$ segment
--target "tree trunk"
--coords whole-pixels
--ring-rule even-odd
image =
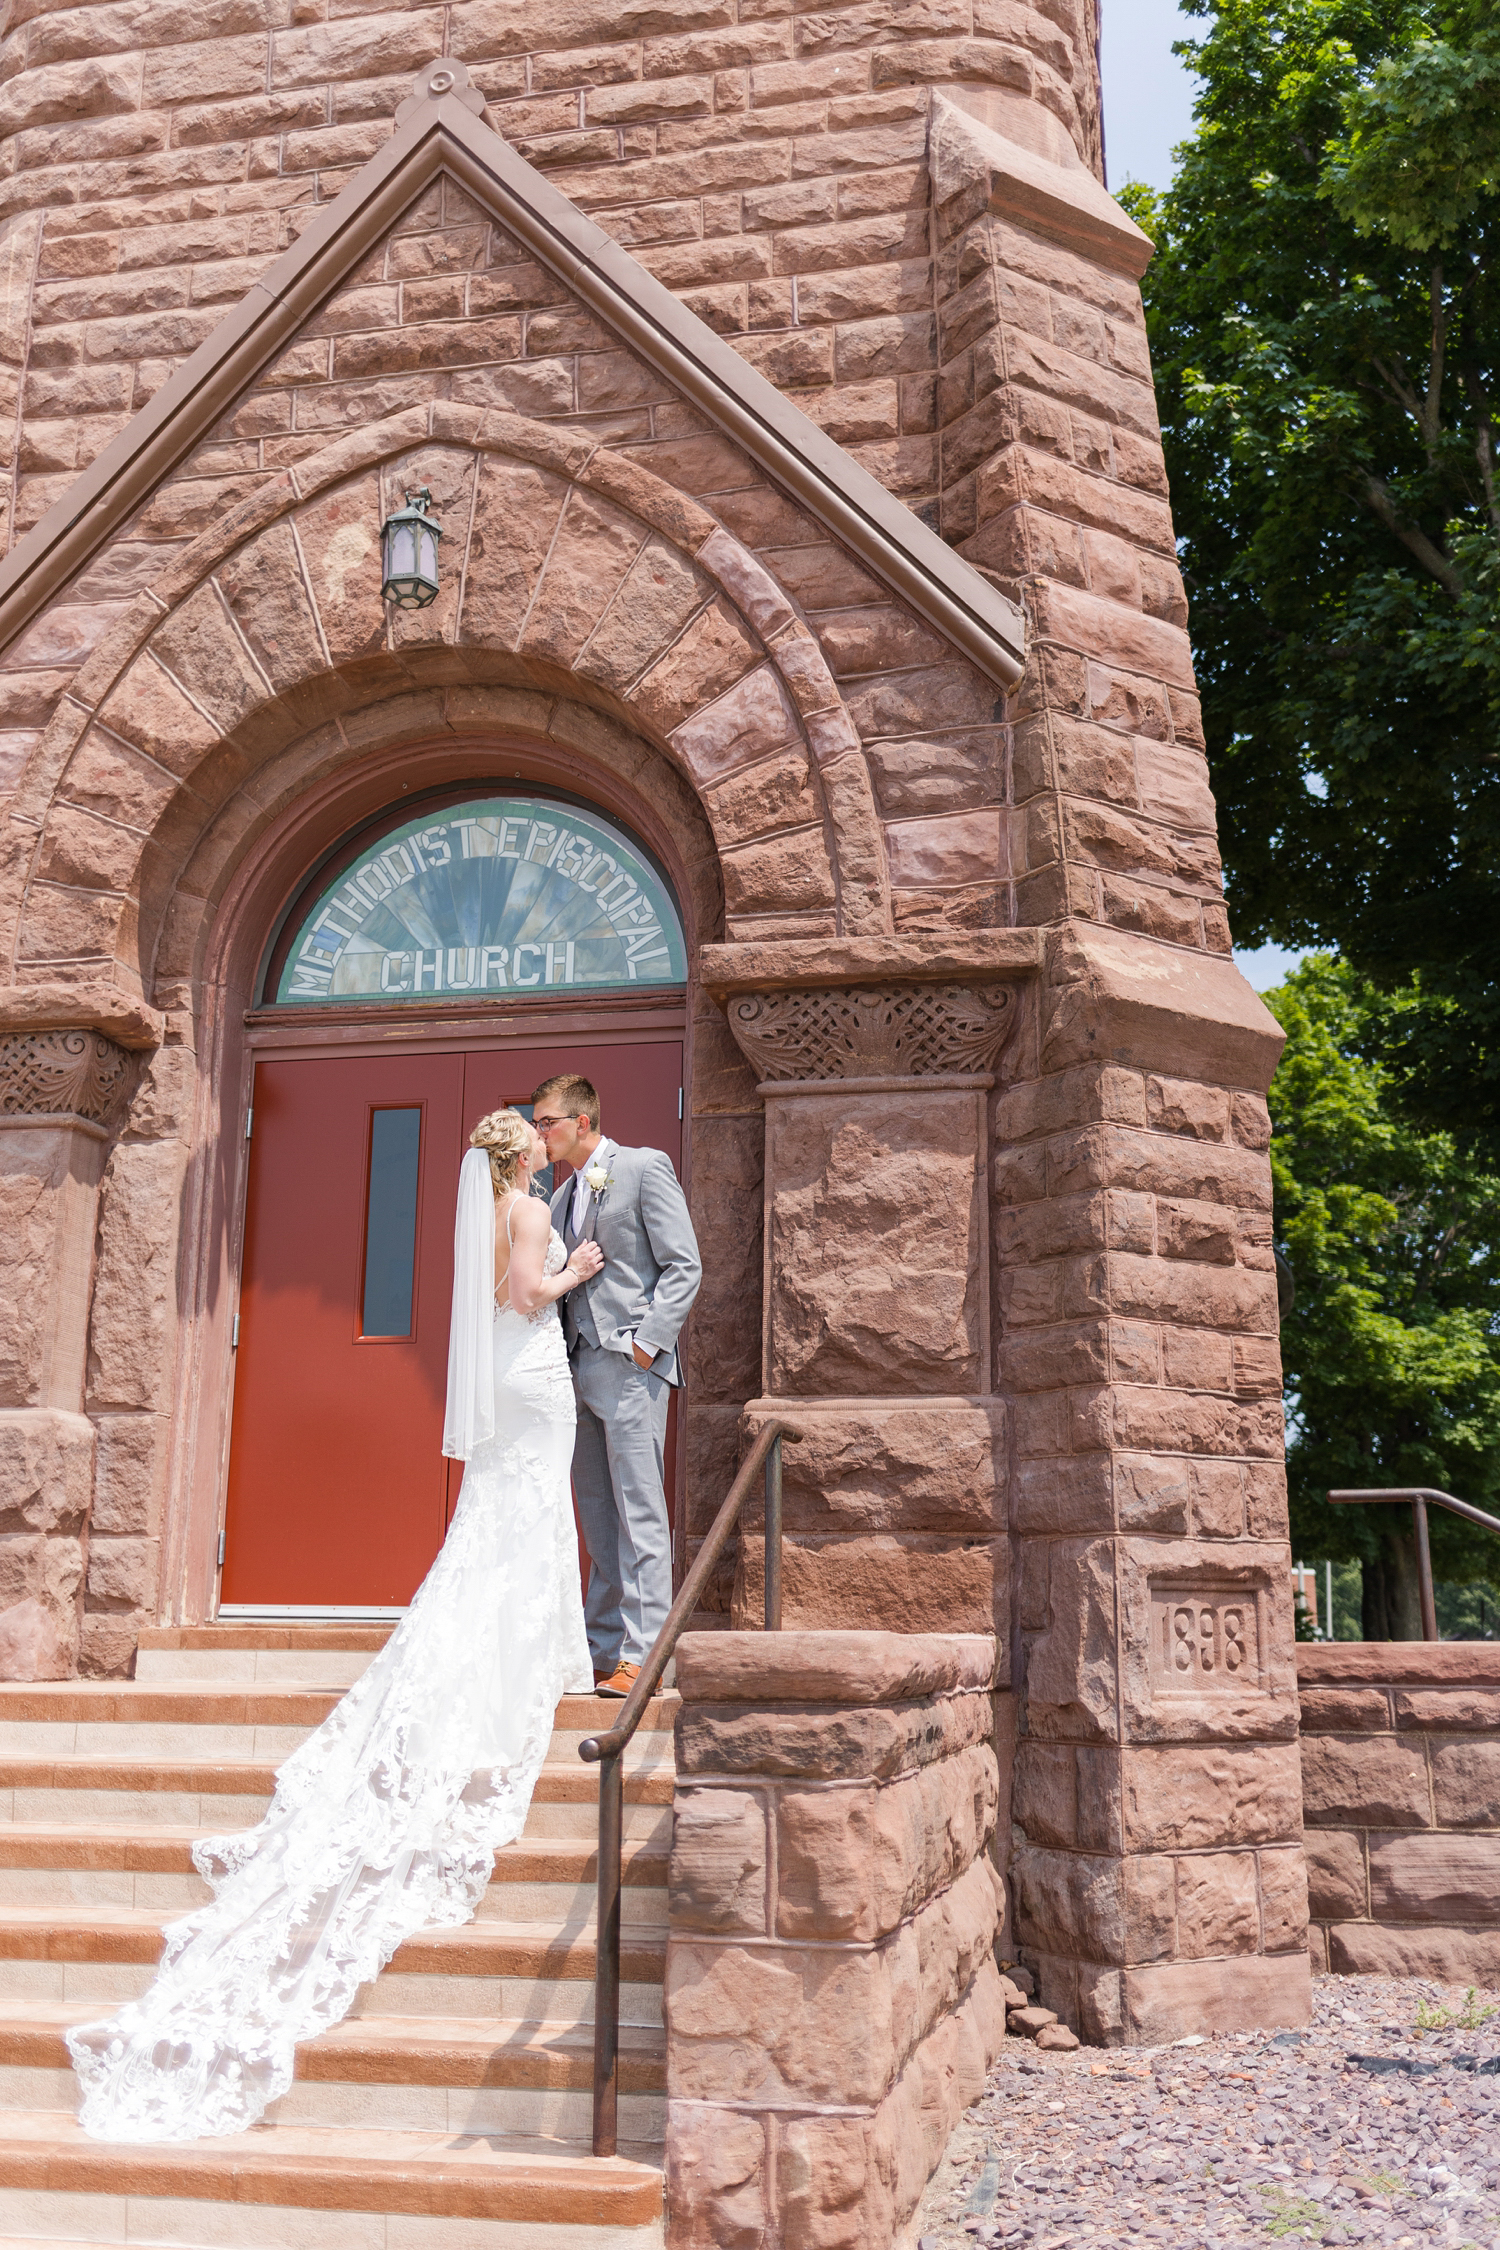
[[[1382,1529],[1380,1552],[1374,1560],[1362,1560],[1362,1637],[1372,1641],[1414,1641],[1423,1639],[1414,1532],[1392,1526]]]

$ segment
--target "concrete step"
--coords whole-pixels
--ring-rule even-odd
[[[136,1665],[137,1682],[193,1681],[220,1684],[297,1684],[342,1688],[354,1682],[394,1629],[394,1625],[340,1626],[281,1626],[246,1623],[188,1627],[148,1628],[141,1633]]]
[[[0,1757],[0,1833],[9,1825],[96,1825],[113,1830],[168,1825],[207,1835],[255,1825],[269,1808],[277,1763],[246,1760],[194,1761],[139,1757]],[[568,1762],[545,1765],[539,1773],[525,1830],[526,1838],[563,1837],[579,1839],[597,1836],[597,1768]],[[629,1841],[669,1847],[674,1776],[671,1765],[626,1771],[624,1833]]]
[[[65,2112],[0,2111],[0,2234],[29,2243],[203,2246],[207,2250],[412,2250],[539,2250],[660,2250],[663,2180],[654,2152],[634,2150],[604,2161],[562,2141],[455,2133],[383,2133],[278,2124],[228,2139],[139,2148],[90,2141]]]
[[[403,1944],[377,1980],[361,1990],[353,2015],[488,2016],[519,2020],[592,2022],[596,1947],[590,1931],[536,1922],[478,1919],[462,1928],[425,1930]],[[0,1912],[0,2002],[86,2003],[104,2010],[141,1994],[150,1982],[169,1915],[136,1909],[12,1907]],[[621,2021],[637,2025],[660,2025],[666,1934],[664,1925],[632,1927],[621,1947]]]
[[[295,2085],[266,2115],[274,2123],[380,2131],[499,2134],[587,2142],[591,2127],[593,2038],[591,2026],[565,2022],[510,2022],[480,2017],[433,2020],[372,2016],[344,2023],[298,2048]],[[0,2003],[0,2110],[75,2110],[78,2091],[64,2041],[65,2030],[89,2018],[85,2006]],[[620,2070],[620,2133],[630,2142],[660,2144],[665,2134],[665,2042],[659,2029],[636,2026],[622,2031]]]
[[[620,1704],[591,1697],[564,1698],[523,1838],[502,1852],[474,1923],[414,1936],[335,2029],[299,2048],[295,2084],[250,2136],[138,2150],[87,2141],[78,2131],[63,2032],[144,1991],[159,1956],[163,1925],[208,1895],[190,1860],[195,1837],[254,1824],[269,1805],[277,1765],[324,1717],[388,1637],[389,1627],[245,1625],[158,1629],[143,1636],[137,1680],[0,1686],[0,2250],[9,2242],[249,2250],[661,2250],[665,2051],[661,2025],[676,1696],[653,1699],[627,1765],[619,2158],[600,2164],[590,2154],[598,1769],[578,1759],[578,1744],[614,1723]]]
[[[11,1756],[129,1757],[187,1761],[238,1759],[279,1763],[302,1743],[338,1704],[342,1690],[301,1686],[228,1687],[210,1684],[70,1681],[51,1683],[0,1683],[0,1761]],[[619,1714],[619,1702],[582,1696],[564,1698],[558,1707],[552,1759],[575,1759],[584,1737],[604,1731]],[[626,1756],[627,1770],[650,1768],[670,1759],[677,1697],[654,1697]]]
[[[202,1830],[164,1825],[131,1829],[13,1822],[0,1828],[0,1911],[12,1906],[95,1909],[135,1908],[176,1915],[207,1901],[211,1889],[194,1867],[190,1849]],[[479,1906],[480,1917],[584,1926],[593,1923],[597,1844],[592,1837],[522,1840],[497,1852],[493,1879]],[[665,1924],[669,1858],[666,1851],[648,1844],[625,1847],[623,1912],[626,1923]]]

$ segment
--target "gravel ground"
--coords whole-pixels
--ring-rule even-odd
[[[1409,1979],[1315,1978],[1313,2023],[1305,2032],[1229,2034],[1160,2048],[1044,2054],[1014,2036],[990,2076],[986,2091],[957,2128],[907,2238],[926,2250],[967,2250],[974,2244],[1162,2243],[1183,2250],[1284,2240],[1500,2250],[1500,1995]]]

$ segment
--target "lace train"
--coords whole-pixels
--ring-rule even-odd
[[[341,2020],[401,1942],[425,1926],[460,1926],[471,1918],[492,1873],[494,1850],[520,1836],[561,1694],[592,1689],[568,1482],[575,1412],[560,1325],[555,1310],[533,1324],[502,1311],[495,1319],[497,1435],[473,1453],[445,1545],[394,1635],[326,1721],[279,1769],[271,1811],[252,1831],[199,1841],[192,1856],[217,1895],[168,1929],[162,1961],[149,1991],[109,2020],[75,2028],[67,2040],[83,2091],[81,2124],[95,2139],[138,2142],[180,2140],[244,2131],[292,2084],[295,2044]],[[555,1235],[547,1268],[562,1263]]]

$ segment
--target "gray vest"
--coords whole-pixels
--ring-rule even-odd
[[[571,1352],[580,1337],[596,1349],[600,1348],[598,1330],[588,1298],[587,1283],[580,1283],[565,1293],[561,1303],[565,1342]],[[563,1240],[570,1254],[580,1240],[589,1238],[593,1232],[589,1223],[598,1208],[591,1198],[581,1235],[575,1231],[573,1225],[574,1194],[571,1179],[568,1184],[569,1191],[564,1208]]]

